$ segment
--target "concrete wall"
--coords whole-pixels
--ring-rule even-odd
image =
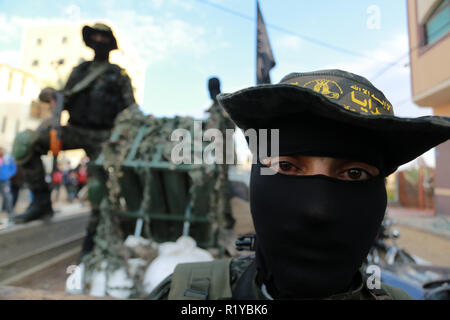
[[[36,98],[39,93],[39,89],[33,76],[22,70],[11,67],[0,63],[0,145],[4,147],[10,152],[13,140],[17,132],[27,129],[33,129],[38,126],[39,121],[30,117],[30,110],[32,101]]]
[[[428,18],[439,4],[441,0],[421,0],[417,1],[417,15],[419,23],[424,24]]]
[[[420,15],[425,18],[427,13],[439,3],[439,0],[407,0],[408,14],[408,24],[410,48],[411,70],[413,99],[416,104],[426,107],[437,107],[443,104],[450,102],[450,59],[448,58],[450,50],[450,33],[429,46],[424,46],[423,24],[419,21],[419,12],[418,7],[422,6]]]
[[[435,203],[436,213],[450,215],[450,140],[436,147],[436,169],[437,167],[435,178]]]
[[[434,115],[446,116],[450,116],[450,32],[430,45],[424,45],[424,30],[423,25],[427,20],[439,4],[441,0],[407,0],[408,16],[408,24],[410,47],[411,77],[411,82],[413,98],[414,102],[420,106],[428,107],[432,107]],[[448,141],[436,147],[436,160],[435,183],[435,203],[436,213],[445,214],[450,215],[450,142]]]

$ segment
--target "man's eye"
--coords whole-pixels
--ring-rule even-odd
[[[288,174],[293,174],[297,173],[298,169],[291,163],[287,161],[279,161],[279,162],[272,164],[272,168],[276,170],[278,172]]]
[[[372,177],[369,173],[362,169],[356,168],[353,168],[346,170],[345,174],[348,179],[351,180],[366,180]]]
[[[288,171],[295,168],[294,167],[291,163],[290,163],[286,161],[280,161],[278,165],[281,170],[284,171]]]

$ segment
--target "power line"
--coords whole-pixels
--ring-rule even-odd
[[[278,31],[288,34],[293,35],[311,43],[336,51],[350,55],[356,56],[367,59],[371,60],[375,60],[386,63],[390,62],[383,59],[380,59],[366,55],[362,53],[354,51],[341,47],[301,34],[297,33],[276,25],[272,24],[266,23],[266,26]],[[207,0],[197,0],[197,1],[215,8],[228,13],[239,17],[253,22],[256,18],[241,13],[223,6],[211,2]]]
[[[410,49],[404,54],[399,58],[393,61],[388,61],[369,56],[362,53],[350,50],[319,40],[310,37],[296,32],[291,31],[279,26],[272,24],[266,23],[266,26],[284,33],[288,34],[293,35],[309,42],[329,49],[350,55],[357,56],[366,59],[372,60],[376,60],[387,64],[384,68],[380,70],[372,77],[371,76],[371,81],[375,80],[387,71],[396,65],[415,50],[419,49],[423,45],[418,45]],[[207,0],[197,0],[197,1],[215,8],[228,13],[252,22],[256,19],[255,18],[241,13],[239,12],[209,1]],[[441,31],[444,27],[448,26],[450,23],[450,21],[442,26],[437,30],[428,36],[434,35]]]
[[[384,73],[391,68],[396,65],[411,53],[414,50],[409,50],[409,51],[402,55],[401,57],[386,65],[386,67],[378,71],[370,80],[373,81],[383,74]]]
[[[396,106],[395,107],[397,111],[399,107],[402,106],[407,103],[411,103],[412,100],[410,96],[392,105]]]
[[[217,4],[215,3],[210,2],[206,0],[197,0],[197,1],[213,7],[220,10],[227,12],[231,14],[245,19],[253,22],[256,19],[253,17],[249,17],[251,16],[246,15],[234,10],[228,8]]]

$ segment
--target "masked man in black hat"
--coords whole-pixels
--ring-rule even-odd
[[[101,151],[102,144],[110,135],[116,115],[129,106],[135,104],[135,100],[131,81],[124,69],[109,62],[109,52],[118,48],[115,37],[111,29],[106,25],[98,23],[91,27],[86,25],[82,31],[84,41],[86,45],[94,50],[95,56],[93,61],[84,62],[74,68],[63,90],[64,98],[64,107],[70,114],[68,125],[61,128],[62,150],[83,148],[93,164]],[[25,180],[33,194],[33,201],[24,213],[15,217],[13,222],[20,223],[53,216],[49,187],[45,180],[45,171],[40,156],[47,153],[49,149],[49,135],[50,125],[49,121],[44,121],[36,131],[29,130],[18,134],[15,140],[13,150],[16,161],[22,167]],[[51,90],[43,90],[39,99],[49,102],[56,99]],[[93,219],[95,220],[97,205],[91,201],[93,208]],[[90,168],[90,178],[94,178],[93,168]],[[90,229],[95,229],[95,223],[91,223]],[[97,192],[89,190],[90,195]]]
[[[250,182],[250,205],[257,238],[252,244],[255,254],[250,256],[199,263],[182,264],[149,295],[153,299],[369,299],[410,299],[404,291],[382,283],[378,287],[369,284],[361,267],[373,243],[386,211],[387,201],[384,179],[401,165],[414,159],[431,148],[450,139],[450,118],[433,116],[410,119],[394,117],[393,108],[382,92],[361,76],[340,70],[324,70],[314,72],[289,74],[278,84],[252,87],[230,94],[220,94],[217,99],[237,125],[246,132],[250,129],[269,129],[269,135],[260,135],[256,146],[248,139],[254,158]],[[278,143],[271,143],[270,129],[278,129]]]

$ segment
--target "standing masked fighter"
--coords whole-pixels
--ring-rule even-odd
[[[86,26],[81,30],[85,44],[94,50],[95,54],[93,61],[86,61],[74,68],[63,90],[64,100],[64,107],[70,114],[68,125],[61,127],[62,150],[83,148],[93,164],[102,150],[102,144],[110,135],[116,115],[135,102],[131,81],[124,69],[109,62],[109,53],[118,48],[115,37],[110,27],[97,22],[93,27]],[[34,195],[33,200],[24,213],[13,218],[16,223],[21,223],[53,216],[49,187],[45,180],[45,172],[40,156],[47,153],[49,149],[49,141],[50,121],[44,121],[38,129],[34,131],[28,130],[17,135],[14,143],[13,154],[18,164],[22,167],[25,180]],[[85,247],[91,247],[93,234],[95,230],[99,205],[98,201],[91,201],[92,209],[92,216]],[[102,179],[103,172],[94,172],[94,168],[90,167],[88,173],[92,189],[98,189],[99,183],[95,183],[95,179]],[[50,89],[44,89],[40,96],[41,101],[51,102],[55,100],[54,92]],[[100,190],[90,190],[90,194],[100,194]]]

